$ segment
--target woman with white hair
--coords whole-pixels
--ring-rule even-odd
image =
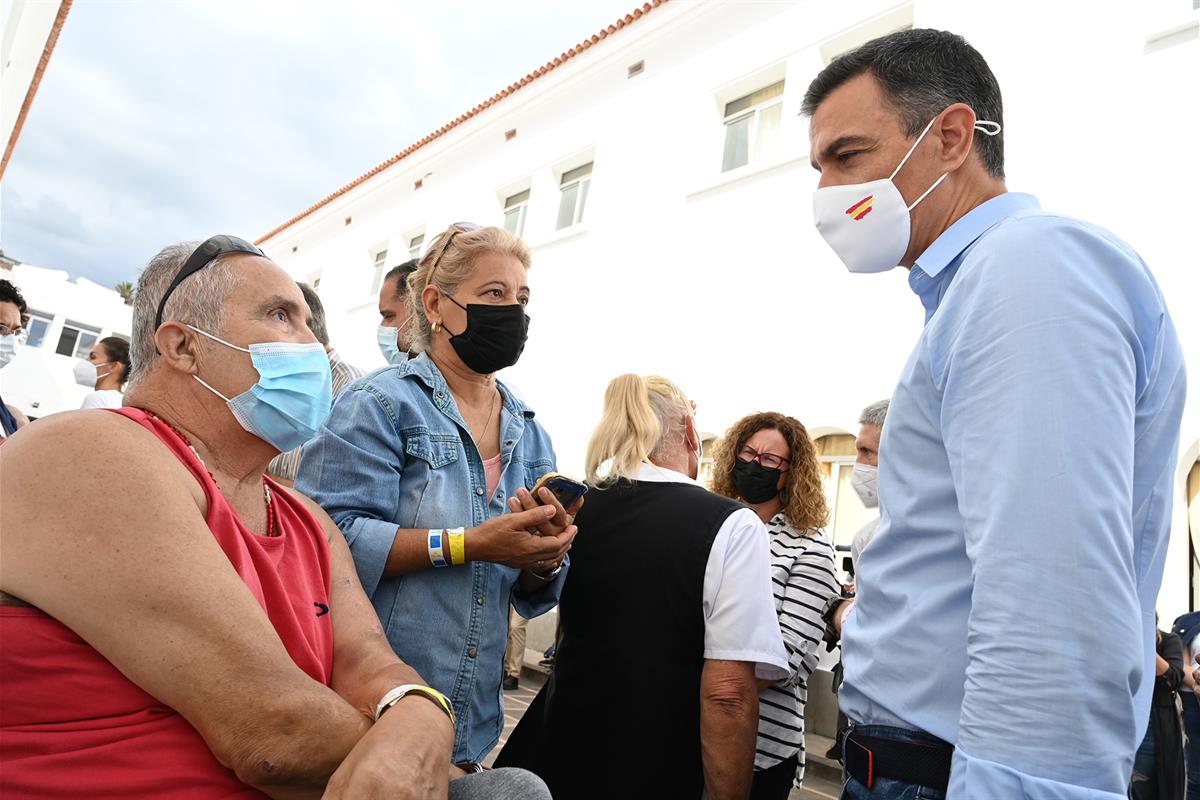
[[[750,787],[758,714],[756,678],[776,680],[788,675],[788,662],[772,599],[766,531],[754,512],[736,501],[709,492],[696,482],[701,446],[691,401],[666,377],[623,375],[609,383],[602,416],[587,449],[587,478],[595,488],[577,521],[587,532],[572,549],[572,566],[560,603],[561,634],[552,675],[506,744],[496,764],[523,767],[542,776],[556,800],[587,798],[697,798],[704,789],[711,799],[746,797]]]
[[[565,574],[564,558],[576,531],[571,519],[579,504],[565,510],[546,489],[535,502],[529,491],[543,474],[556,468],[550,439],[526,404],[495,377],[498,371],[515,363],[524,349],[528,327],[530,252],[524,243],[502,229],[457,223],[439,235],[408,280],[409,318],[401,335],[419,355],[384,368],[346,388],[316,438],[305,447],[296,486],[320,503],[344,532],[361,579],[396,653],[451,700],[457,719],[454,762],[474,771],[498,740],[504,721],[501,705],[502,660],[506,647],[510,605],[528,619],[555,606]]]

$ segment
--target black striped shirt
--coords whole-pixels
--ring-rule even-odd
[[[798,753],[798,763],[795,783],[797,787],[801,785],[805,766],[804,733],[803,721],[808,679],[818,662],[824,625],[819,615],[826,601],[842,590],[835,572],[835,550],[823,530],[797,532],[780,512],[767,525],[770,541],[772,586],[782,634],[788,653],[791,674],[789,678],[764,690],[760,695],[759,706],[760,712],[755,763],[756,769],[766,769]]]

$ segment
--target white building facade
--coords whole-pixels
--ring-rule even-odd
[[[1199,0],[1098,4],[1072,0],[994,4],[945,0],[834,2],[670,2],[654,4],[567,54],[262,238],[265,251],[299,280],[316,284],[327,309],[332,342],[347,360],[367,369],[384,364],[375,347],[376,299],[381,272],[415,255],[452,221],[508,225],[533,247],[530,341],[520,362],[503,376],[517,384],[555,441],[561,471],[578,474],[608,380],[623,372],[668,375],[696,401],[701,428],[719,432],[750,411],[775,410],[796,416],[811,430],[828,465],[834,539],[843,544],[869,515],[849,489],[850,443],[861,407],[889,396],[922,326],[923,312],[900,270],[880,276],[851,276],[811,225],[811,194],[818,180],[808,163],[807,121],[797,113],[807,84],[831,58],[878,35],[908,27],[936,27],[964,34],[987,58],[1004,91],[1008,186],[1038,195],[1044,207],[1104,225],[1133,245],[1152,267],[1172,310],[1194,382],[1200,381],[1200,284],[1193,214],[1181,200],[1200,180],[1196,76],[1200,73]],[[1194,579],[1188,528],[1188,479],[1200,448],[1200,391],[1193,391],[1185,410],[1172,543],[1160,606],[1167,621],[1193,605]]]
[[[78,409],[86,395],[94,389],[75,383],[73,369],[79,359],[85,359],[98,340],[111,336],[130,339],[132,310],[117,292],[83,278],[72,281],[66,271],[42,268],[24,264],[13,264],[0,269],[0,276],[17,286],[29,307],[28,335],[24,343],[19,345],[13,360],[0,374],[0,393],[6,403],[15,406],[32,419],[63,411]]]

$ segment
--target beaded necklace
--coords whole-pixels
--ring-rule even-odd
[[[265,536],[274,537],[279,535],[276,529],[276,515],[271,491],[265,475],[263,475],[263,494],[267,520]],[[186,435],[169,422],[156,415],[152,412],[146,411],[149,416],[165,425],[172,431],[184,442],[204,468],[211,478],[216,483],[215,479],[198,452]]]

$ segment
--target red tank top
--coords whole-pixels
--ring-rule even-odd
[[[243,784],[213,756],[198,733],[184,718],[140,689],[94,649],[57,620],[32,607],[0,607],[0,798],[41,798],[264,798],[263,794]],[[191,448],[168,425],[138,408],[113,409],[157,435],[201,483],[208,502],[207,523],[219,545],[268,616],[295,663],[315,680],[329,686],[332,668],[332,629],[328,610],[330,586],[330,554],[324,530],[311,512],[277,484],[271,484],[278,536],[264,537],[247,530]]]

